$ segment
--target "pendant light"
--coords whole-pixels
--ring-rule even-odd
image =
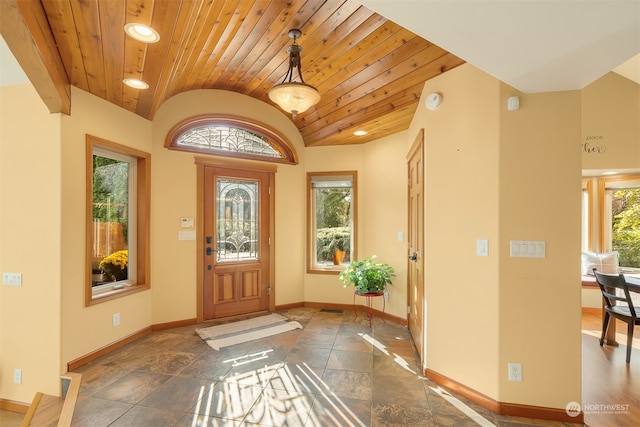
[[[301,71],[301,59],[300,54],[302,47],[296,43],[296,39],[300,37],[302,33],[299,29],[293,29],[288,32],[289,37],[293,39],[293,44],[286,49],[289,53],[289,68],[282,82],[273,87],[269,92],[269,98],[278,105],[285,111],[291,113],[295,121],[297,114],[305,112],[306,110],[320,101],[320,95],[316,88],[304,82]],[[293,81],[294,67],[297,71],[298,77],[300,81]]]

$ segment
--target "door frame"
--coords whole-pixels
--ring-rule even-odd
[[[427,315],[424,276],[424,253],[425,249],[424,244],[425,239],[424,220],[425,213],[424,208],[426,197],[425,193],[426,189],[425,182],[426,169],[424,165],[425,149],[424,151],[425,137],[424,128],[421,128],[418,133],[407,155],[407,179],[411,179],[409,168],[409,160],[417,153],[421,153],[422,159],[422,187],[423,203],[422,216],[416,220],[422,224],[422,233],[418,237],[422,251],[415,262],[419,265],[422,271],[422,319],[416,319],[416,323],[420,321],[421,327],[421,347],[419,350],[420,361],[423,372],[426,372],[427,334],[427,326],[426,317]],[[408,260],[407,275],[407,327],[411,333],[411,315],[410,311],[411,303],[411,294],[412,290],[409,281],[409,276],[411,267],[410,263],[415,261]],[[409,187],[407,195],[408,213],[408,225],[411,220],[410,188]],[[408,180],[408,187],[411,185]]]
[[[197,170],[196,245],[196,301],[197,323],[204,322],[204,270],[204,211],[205,207],[204,180],[204,171],[206,166],[218,167],[243,171],[269,172],[269,225],[269,281],[270,285],[269,304],[269,312],[275,311],[275,183],[275,174],[277,170],[277,165],[269,163],[251,161],[227,157],[213,157],[196,156],[195,161]]]

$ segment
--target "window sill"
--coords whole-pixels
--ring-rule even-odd
[[[102,289],[98,292],[93,293],[91,299],[87,305],[89,306],[97,304],[119,298],[136,293],[149,289],[150,289],[150,286],[145,284],[139,285],[134,285],[124,283],[126,284],[118,284],[114,285],[109,289]]]
[[[331,267],[321,268],[317,267],[311,268],[307,270],[308,275],[309,274],[330,274],[337,275],[346,268],[344,267],[346,266],[333,266]]]

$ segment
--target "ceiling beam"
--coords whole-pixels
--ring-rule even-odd
[[[71,106],[70,83],[48,22],[44,9],[39,1],[1,0],[0,5],[0,33],[30,81],[51,113],[59,113],[70,114]]]

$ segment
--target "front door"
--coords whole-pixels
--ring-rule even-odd
[[[408,155],[408,209],[409,213],[408,236],[409,261],[408,268],[408,326],[421,360],[423,369],[425,360],[425,334],[424,287],[423,258],[424,250],[423,246],[424,238],[424,174],[423,159],[424,131],[421,130]]]
[[[269,186],[271,174],[267,172],[237,170],[211,166],[204,166],[204,177],[203,270],[203,315],[205,320],[269,310],[270,275],[269,246],[269,219],[270,207]]]

